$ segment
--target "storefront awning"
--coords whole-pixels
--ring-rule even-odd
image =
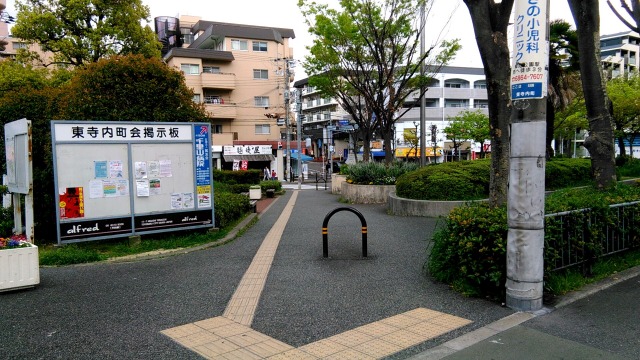
[[[232,162],[236,160],[259,161],[274,161],[275,159],[274,155],[268,154],[248,154],[244,155],[223,155],[225,162]]]

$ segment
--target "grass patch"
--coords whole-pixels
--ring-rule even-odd
[[[622,271],[636,266],[640,266],[640,250],[634,250],[622,254],[603,258],[597,261],[592,268],[592,274],[589,276],[584,275],[579,267],[551,273],[545,280],[545,292],[555,295],[562,295],[579,289],[588,284],[596,282]]]
[[[127,238],[123,238],[58,246],[40,246],[39,251],[40,266],[57,266],[96,262],[124,256],[140,254],[153,251],[188,248],[219,241],[229,234],[231,230],[245,218],[236,221],[224,228],[216,232],[204,230],[179,232],[165,235],[161,234],[156,234],[148,238],[143,237],[141,243],[130,243]],[[249,225],[253,225],[257,220],[257,216]]]

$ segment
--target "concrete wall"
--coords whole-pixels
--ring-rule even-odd
[[[395,192],[395,185],[356,185],[343,182],[341,186],[341,191],[342,197],[351,203],[360,204],[377,204],[386,203],[390,192]]]
[[[446,216],[455,208],[470,202],[471,201],[441,201],[417,200],[397,197],[394,190],[389,196],[387,204],[388,212],[391,214],[401,216],[412,216],[435,217]],[[488,200],[477,200],[484,202]]]

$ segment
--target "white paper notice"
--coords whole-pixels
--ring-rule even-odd
[[[192,193],[184,193],[182,194],[183,208],[194,208],[194,194]]]
[[[145,162],[135,162],[135,171],[136,179],[146,179],[147,177],[147,163]]]
[[[150,195],[149,188],[149,181],[147,180],[136,180],[136,193],[138,197],[147,197]]]
[[[117,190],[118,196],[129,196],[129,181],[126,179],[121,179],[116,181],[117,185]]]
[[[112,178],[122,178],[124,177],[123,168],[123,162],[120,160],[111,160],[113,161],[109,161],[109,177]]]
[[[148,174],[149,178],[158,178],[160,175],[160,166],[158,161],[148,161]]]
[[[160,169],[160,176],[163,177],[172,177],[172,171],[171,160],[161,160],[159,161]]]
[[[92,198],[99,198],[103,197],[103,193],[102,180],[90,180],[89,183],[89,197]]]
[[[181,209],[182,207],[182,194],[178,193],[172,193],[171,196],[171,209]]]

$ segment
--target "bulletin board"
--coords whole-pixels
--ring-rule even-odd
[[[56,208],[59,244],[95,240],[134,235],[214,226],[214,208],[212,192],[210,128],[209,124],[116,122],[51,121],[56,195]]]

